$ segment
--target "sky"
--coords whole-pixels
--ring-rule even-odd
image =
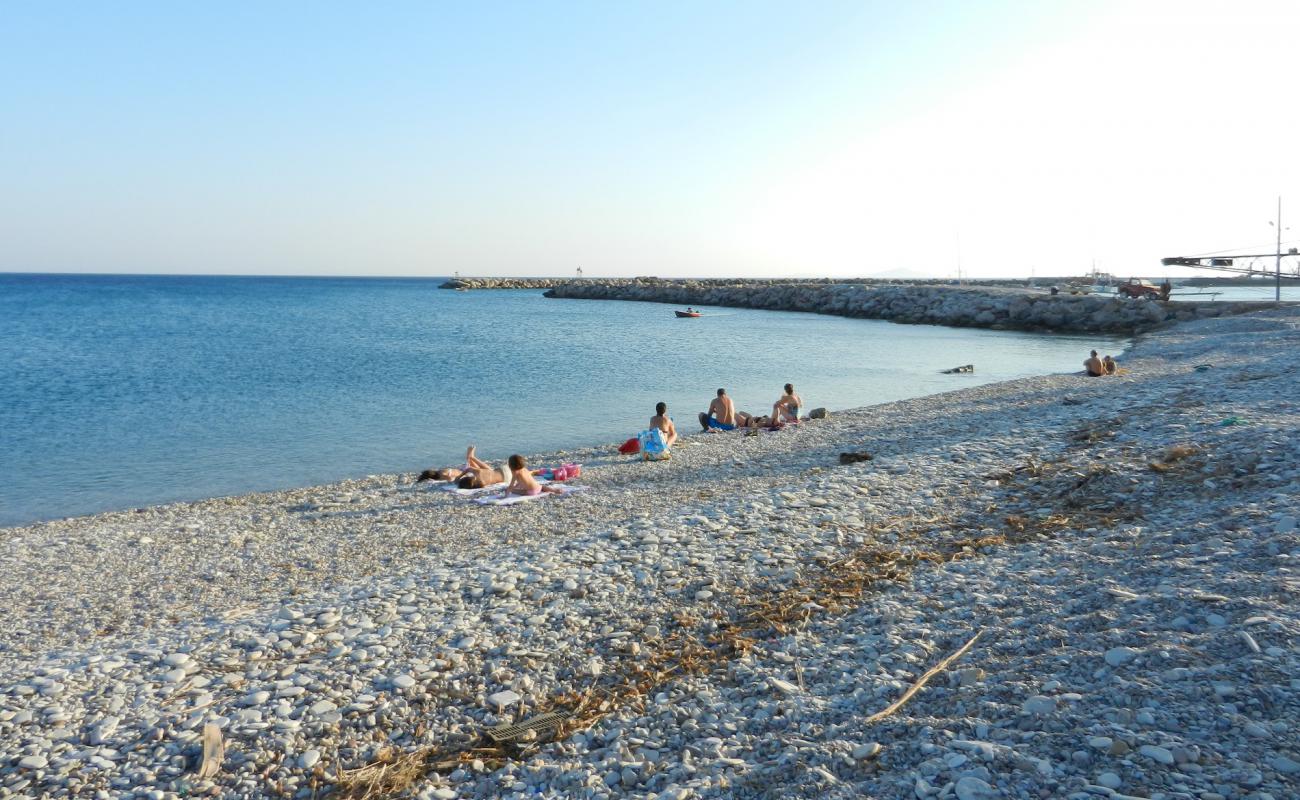
[[[989,277],[1081,275],[1094,267],[1120,276],[1182,274],[1159,266],[1161,256],[1273,251],[1278,196],[1283,202],[1284,243],[1300,244],[1299,3],[1189,0],[786,2],[336,2],[108,3],[10,0],[0,7],[0,271],[293,275],[529,275],[762,277],[903,275]]]

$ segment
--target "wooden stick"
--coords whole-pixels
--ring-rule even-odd
[[[951,663],[965,654],[974,644],[984,632],[982,628],[959,649],[942,660],[927,672],[896,701],[881,711],[874,714],[864,721],[868,724],[876,722],[894,713],[906,703],[936,675],[948,667]]]

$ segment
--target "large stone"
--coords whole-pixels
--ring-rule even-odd
[[[1117,667],[1131,661],[1139,655],[1140,651],[1131,647],[1122,646],[1111,648],[1105,652],[1104,657],[1107,664],[1113,667]]]
[[[1143,745],[1138,749],[1139,754],[1165,765],[1170,765],[1174,763],[1174,757],[1172,753],[1169,749],[1163,747],[1152,745]]]
[[[514,704],[519,702],[522,698],[519,694],[511,690],[503,690],[487,697],[487,701],[490,706],[499,711]]]
[[[954,786],[954,793],[959,800],[986,800],[995,796],[995,792],[992,786],[982,779],[971,776],[966,776],[959,779]]]

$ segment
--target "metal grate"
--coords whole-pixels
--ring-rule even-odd
[[[529,731],[540,731],[556,727],[571,715],[566,712],[547,712],[529,718],[518,723],[501,725],[486,729],[485,734],[495,742],[505,742],[517,739]]]

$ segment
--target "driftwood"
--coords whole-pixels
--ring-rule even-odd
[[[204,726],[202,734],[202,760],[197,773],[198,779],[208,779],[216,776],[224,759],[224,743],[220,729],[214,723],[209,723]]]
[[[984,632],[979,631],[959,649],[945,658],[925,673],[896,701],[886,708],[867,718],[865,723],[870,724],[878,721],[894,713],[906,703],[936,675],[944,670],[954,661],[961,657],[970,649]]]

